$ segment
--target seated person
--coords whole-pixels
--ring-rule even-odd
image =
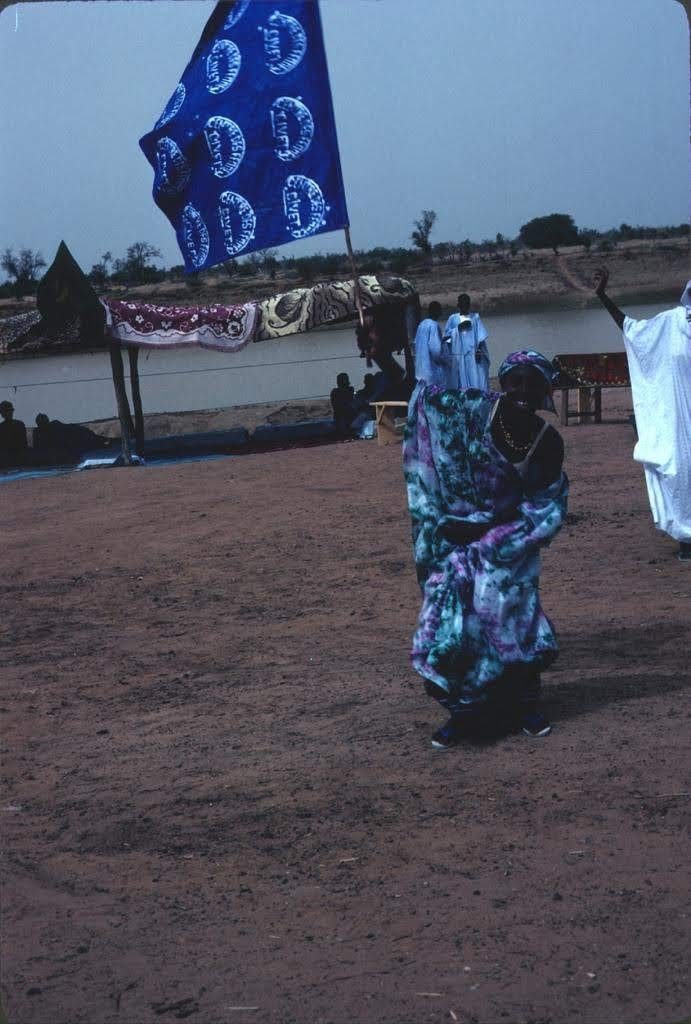
[[[0,405],[0,415],[2,419],[0,426],[0,467],[11,467],[23,465],[27,462],[28,447],[27,434],[25,424],[21,421],[14,419],[14,408],[11,402],[3,401]]]
[[[373,383],[373,390],[370,399],[371,402],[385,400],[384,396],[390,388],[390,382],[388,377],[382,371],[378,371],[374,376]]]
[[[354,407],[357,414],[368,414],[368,418],[374,418],[374,412],[372,408],[371,403],[376,400],[375,396],[377,391],[375,375],[370,373],[366,373],[363,379],[363,387],[355,393],[354,402]],[[381,373],[376,376],[382,377]]]
[[[364,374],[363,387],[356,392],[353,405],[354,413],[354,418],[351,423],[351,430],[360,437],[370,437],[374,435],[369,428],[375,419],[375,413],[373,403],[378,400],[380,391],[387,386],[385,376],[381,371],[376,374]]]
[[[337,378],[337,386],[331,391],[330,398],[333,411],[334,423],[338,434],[347,435],[351,433],[351,423],[355,416],[354,403],[354,390],[351,384],[347,373],[338,373]]]
[[[80,424],[64,423],[58,420],[50,421],[45,413],[39,413],[36,417],[36,426],[33,433],[33,446],[35,451],[46,452],[61,452],[78,455],[93,450],[105,448],[110,446],[111,440],[95,433],[88,428]]]
[[[39,452],[44,452],[50,449],[57,447],[53,440],[50,426],[50,422],[46,414],[38,413],[35,419],[35,426],[33,431],[32,444],[34,451]]]

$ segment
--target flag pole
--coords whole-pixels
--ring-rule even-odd
[[[356,265],[351,241],[349,225],[344,225],[344,231],[347,251],[353,275],[354,287],[354,297],[360,324],[362,326],[364,322],[364,318],[362,305],[359,286],[359,277]]]

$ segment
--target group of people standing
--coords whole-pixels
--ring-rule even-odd
[[[429,304],[426,317],[419,324],[415,338],[415,371],[416,381],[445,388],[478,388],[484,391],[488,390],[490,359],[487,344],[488,333],[478,313],[471,311],[471,300],[469,294],[463,293],[458,296],[457,311],[450,315],[443,330],[440,323],[441,306],[436,300]]]

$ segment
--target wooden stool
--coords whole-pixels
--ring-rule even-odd
[[[562,397],[560,415],[560,422],[562,426],[568,425],[569,419],[577,417],[581,423],[584,419],[592,417],[595,423],[601,423],[601,384],[592,386],[578,386],[561,388]],[[577,390],[577,407],[575,412],[569,409],[569,390]],[[610,385],[614,387],[628,385]]]
[[[377,438],[379,446],[387,445],[399,441],[400,437],[397,433],[395,427],[395,408],[402,408],[407,410],[409,404],[404,401],[382,401],[380,402],[371,402],[370,405],[374,406],[377,426]]]

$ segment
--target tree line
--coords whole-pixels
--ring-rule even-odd
[[[437,216],[435,210],[423,210],[411,233],[412,247],[378,247],[355,251],[356,266],[361,274],[388,272],[401,275],[435,264],[466,264],[474,260],[506,262],[524,250],[550,248],[557,254],[560,247],[583,246],[586,251],[610,252],[619,242],[689,236],[689,225],[650,227],[623,224],[605,231],[578,227],[571,215],[555,213],[533,219],[522,226],[514,239],[497,232],[494,239],[431,242]],[[349,260],[345,252],[320,253],[310,256],[279,256],[277,249],[263,249],[202,272],[204,280],[265,276],[274,281],[279,275],[305,282],[350,275],[351,271]],[[192,289],[201,286],[202,274],[186,274],[183,264],[166,269],[155,265],[162,257],[160,250],[147,242],[136,242],[128,247],[124,256],[116,259],[108,250],[90,270],[88,276],[96,289],[179,281]],[[41,253],[27,248],[19,249],[6,248],[0,256],[0,267],[8,278],[0,287],[0,297],[21,296],[35,293],[40,274],[46,263]]]

